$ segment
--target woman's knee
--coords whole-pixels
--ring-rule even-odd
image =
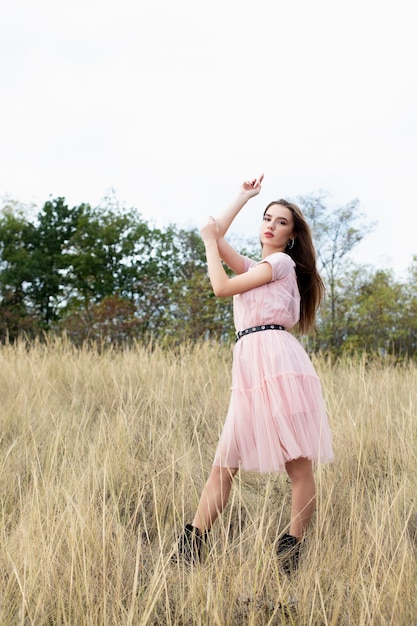
[[[309,479],[313,478],[314,481],[312,463],[309,459],[302,457],[301,458],[290,461],[286,463],[286,470],[289,477],[292,482]]]
[[[229,482],[232,483],[235,475],[239,469],[233,468],[222,467],[217,465],[213,465],[211,471],[210,477],[217,482],[224,484]]]

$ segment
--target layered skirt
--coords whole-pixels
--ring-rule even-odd
[[[287,331],[265,331],[249,334],[239,340],[234,347],[232,375],[232,390],[229,408],[214,460],[214,465],[260,472],[285,471],[286,462],[302,457],[312,460],[315,465],[333,461],[332,441],[320,381],[306,352],[297,339]]]

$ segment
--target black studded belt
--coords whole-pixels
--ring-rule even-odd
[[[254,326],[241,331],[236,332],[236,342],[241,338],[246,335],[252,333],[267,330],[285,330],[285,329],[282,325],[276,324],[263,324],[265,325]]]

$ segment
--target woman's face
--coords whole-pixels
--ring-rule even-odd
[[[272,204],[267,210],[264,215],[260,231],[260,241],[264,251],[267,250],[269,255],[273,252],[281,252],[285,251],[287,245],[290,240],[294,238],[294,223],[292,211],[288,208],[278,204]]]

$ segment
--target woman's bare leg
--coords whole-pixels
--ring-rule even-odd
[[[209,530],[227,503],[231,488],[234,476],[238,470],[233,468],[227,468],[214,465],[212,469],[209,477],[202,492],[195,516],[192,525],[204,532]]]
[[[316,502],[316,495],[315,482],[313,473],[312,462],[305,458],[300,458],[286,463],[286,470],[291,481],[292,487],[292,498],[291,515],[290,534],[299,540],[302,538],[310,523],[315,510]]]

